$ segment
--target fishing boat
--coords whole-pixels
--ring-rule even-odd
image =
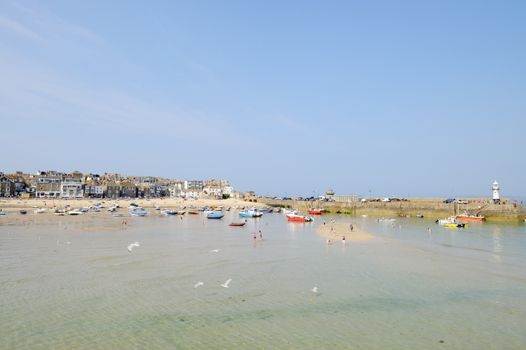
[[[322,215],[324,213],[324,209],[316,208],[312,208],[308,209],[308,214],[311,215]]]
[[[178,212],[174,210],[165,210],[162,212],[166,215],[177,215]]]
[[[210,219],[222,219],[224,216],[224,214],[217,212],[211,212],[207,214],[207,218]]]
[[[464,213],[464,214],[458,215],[457,214],[456,219],[462,221],[479,222],[483,222],[487,220],[486,219],[484,216],[467,214],[468,213]]]
[[[247,223],[243,222],[237,223],[235,222],[233,222],[229,224],[229,226],[236,227],[241,227],[245,225]]]
[[[129,213],[133,216],[139,216],[143,217],[147,215],[147,213],[144,209],[140,209],[138,208],[133,210]]]
[[[314,220],[311,217],[297,214],[287,214],[286,216],[288,221],[295,222],[310,222]]]
[[[239,212],[239,216],[242,217],[248,217],[255,218],[260,217],[264,214],[255,208],[254,208],[247,209],[249,210]]]

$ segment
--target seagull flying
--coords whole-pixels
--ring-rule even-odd
[[[224,283],[220,285],[225,288],[229,288],[229,285],[232,280],[233,279],[229,279]]]
[[[194,285],[194,288],[197,288],[205,284],[201,281],[200,281],[198,282]]]
[[[132,251],[134,247],[138,247],[140,246],[139,242],[135,242],[129,245],[128,246],[127,248],[129,252],[133,252]]]

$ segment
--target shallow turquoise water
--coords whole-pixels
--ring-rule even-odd
[[[179,349],[478,349],[526,349],[526,228],[522,225],[473,224],[466,230],[444,229],[427,220],[401,219],[392,225],[365,218],[339,218],[357,223],[377,237],[370,242],[327,245],[314,232],[316,224],[288,224],[281,214],[269,214],[243,228],[229,228],[230,213],[221,221],[206,220],[199,216],[134,218],[126,230],[106,228],[116,219],[101,213],[21,225],[0,225],[0,308],[0,347],[7,349],[110,349],[118,348]],[[265,241],[253,242],[250,232],[262,230]],[[125,247],[136,240],[142,245],[129,253]],[[232,278],[228,290],[219,285]],[[198,280],[205,284],[195,289]],[[310,290],[318,286],[318,295]]]

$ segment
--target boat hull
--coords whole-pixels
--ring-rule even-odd
[[[208,214],[207,217],[209,219],[222,219],[224,216],[224,214],[216,214],[210,213],[212,214]]]
[[[456,217],[456,219],[461,221],[478,222],[482,222],[486,221],[486,218],[481,216],[470,216],[460,215]]]
[[[308,222],[312,221],[312,218],[300,215],[287,215],[287,220],[290,222]]]
[[[322,215],[324,211],[323,209],[309,209],[308,212],[309,215]]]

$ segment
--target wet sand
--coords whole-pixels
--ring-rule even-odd
[[[355,242],[360,242],[372,240],[374,236],[366,232],[359,226],[353,223],[353,229],[351,232],[351,223],[337,222],[332,223],[328,222],[319,226],[316,231],[317,234],[329,240],[335,240],[333,241],[341,240],[344,236],[346,241]]]

